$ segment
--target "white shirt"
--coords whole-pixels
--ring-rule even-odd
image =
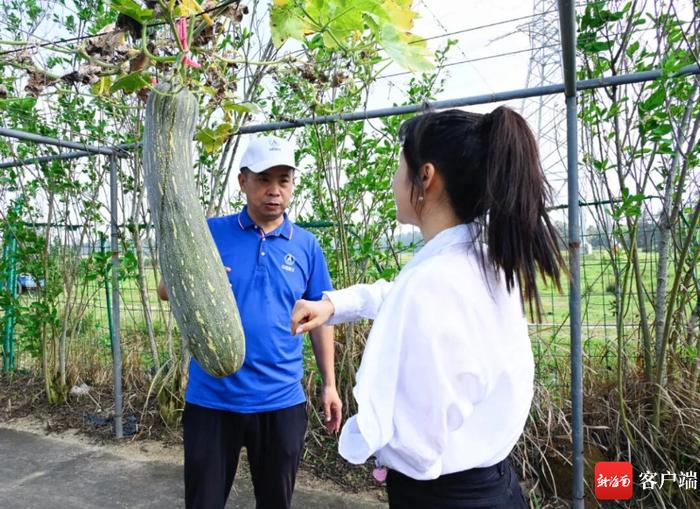
[[[358,285],[325,294],[335,305],[335,313],[328,323],[335,324],[366,318],[375,319],[366,344],[353,393],[358,405],[358,413],[346,422],[340,436],[339,453],[350,462],[359,465],[375,454],[379,463],[418,480],[434,479],[444,474],[493,465],[506,458],[523,432],[533,394],[534,362],[518,288],[508,294],[502,274],[497,277],[487,262],[488,283],[474,241],[474,225],[459,225],[440,232],[417,253],[392,283],[381,280],[371,285]]]

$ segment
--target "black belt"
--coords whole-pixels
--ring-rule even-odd
[[[395,481],[408,480],[412,482],[419,482],[432,483],[436,485],[448,485],[465,483],[470,484],[477,484],[481,482],[503,476],[507,469],[509,464],[507,458],[500,462],[491,466],[479,468],[475,468],[457,472],[442,475],[436,479],[420,481],[412,478],[395,470],[389,470],[389,475],[391,475]]]

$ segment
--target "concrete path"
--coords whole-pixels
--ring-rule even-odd
[[[155,508],[184,508],[184,491],[181,465],[118,456],[94,446],[0,427],[0,509],[51,509],[59,507],[64,509]],[[301,509],[362,509],[386,508],[383,503],[366,501],[351,495],[340,495],[298,486],[294,496],[294,507]],[[237,479],[226,509],[255,508],[254,499],[249,479]]]

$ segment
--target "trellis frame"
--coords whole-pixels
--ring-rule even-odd
[[[427,104],[434,109],[444,109],[555,94],[564,94],[566,105],[567,142],[568,224],[568,241],[570,282],[569,297],[571,364],[572,438],[573,490],[572,509],[584,509],[583,411],[583,391],[582,374],[583,356],[581,334],[580,250],[578,183],[577,91],[651,81],[664,76],[660,69],[589,80],[576,81],[576,41],[575,4],[573,0],[558,0],[564,83],[432,102]],[[87,145],[16,130],[0,128],[0,136],[72,149],[73,151],[56,155],[17,160],[0,163],[0,169],[31,164],[101,155],[108,157],[110,168],[110,193],[113,333],[112,343],[115,408],[115,433],[117,438],[123,438],[122,415],[120,328],[120,309],[117,190],[120,157],[140,147],[139,143],[123,144],[112,147]],[[307,118],[291,121],[245,126],[236,131],[238,135],[297,128],[308,125],[369,119],[418,112],[426,108],[426,103]],[[690,65],[679,70],[673,77],[700,74],[699,65]]]

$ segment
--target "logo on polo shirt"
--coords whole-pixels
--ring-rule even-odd
[[[295,258],[290,254],[286,254],[284,258],[284,263],[285,264],[281,265],[281,270],[282,269],[289,272],[294,272],[295,270],[294,266],[295,260]]]

